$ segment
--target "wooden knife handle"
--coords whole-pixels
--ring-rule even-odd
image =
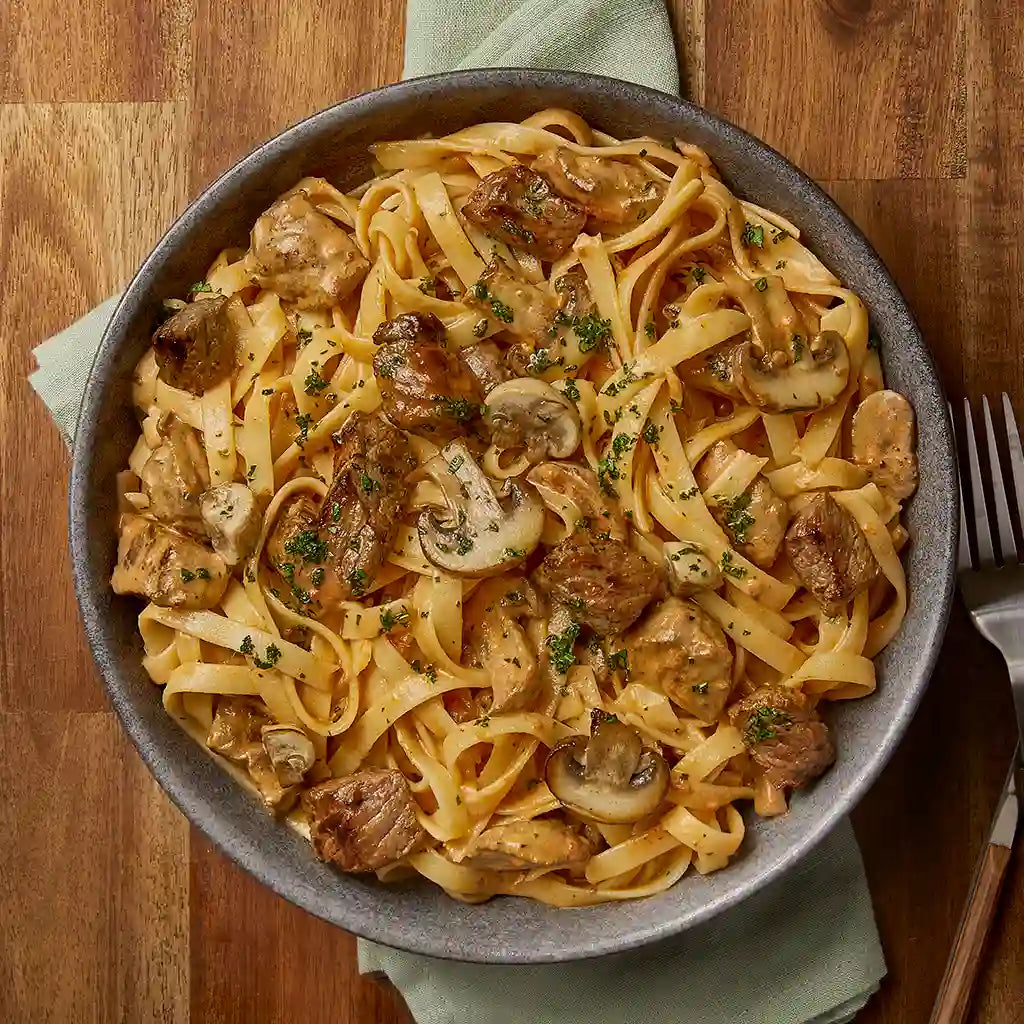
[[[933,1009],[930,1024],[962,1024],[966,1019],[974,984],[977,978],[986,939],[994,917],[1000,891],[1011,853],[1008,847],[991,843],[983,856]]]

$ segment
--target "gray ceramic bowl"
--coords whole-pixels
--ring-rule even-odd
[[[468,961],[530,963],[574,959],[623,950],[671,936],[739,902],[796,863],[851,809],[889,758],[917,705],[937,656],[952,594],[956,491],[951,436],[935,368],[910,312],[882,263],[862,235],[815,184],[773,150],[729,124],[678,98],[608,79],[558,72],[487,70],[445,75],[398,84],[339,104],[291,128],[244,159],[211,186],[170,229],[134,278],[111,319],[90,377],[78,428],[70,498],[70,530],[76,588],[87,633],[116,711],[157,779],[189,819],[234,861],[285,898],[351,932],[407,950]],[[570,108],[615,135],[679,136],[705,148],[737,192],[794,220],[812,249],[867,302],[882,346],[888,382],[912,399],[919,423],[921,485],[909,508],[911,604],[902,631],[880,659],[878,693],[835,709],[840,754],[836,766],[781,819],[751,822],[743,852],[728,868],[705,878],[691,873],[667,893],[647,899],[572,911],[550,909],[523,899],[499,898],[481,906],[465,906],[426,884],[394,888],[337,872],[314,861],[308,844],[276,824],[165,715],[156,689],[142,671],[137,602],[113,596],[107,584],[115,556],[115,473],[125,465],[138,428],[130,406],[130,375],[147,342],[162,297],[180,295],[223,246],[246,244],[248,227],[273,198],[305,174],[322,174],[346,188],[370,175],[367,145],[377,140],[445,133],[478,121],[520,119],[547,105]]]

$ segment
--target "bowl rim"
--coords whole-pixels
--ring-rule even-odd
[[[909,326],[910,340],[928,370],[926,384],[945,408],[941,383],[932,357],[903,296],[881,258],[853,222],[815,181],[767,144],[732,123],[683,98],[605,76],[566,71],[514,68],[489,68],[450,72],[410,79],[365,92],[315,112],[258,146],[197,194],[158,241],[119,298],[93,360],[76,426],[69,494],[69,532],[75,590],[85,630],[105,688],[126,732],[161,787],[195,827],[236,865],[291,903],[356,935],[397,948],[441,958],[471,962],[533,964],[567,961],[621,952],[672,937],[733,907],[773,882],[809,854],[856,805],[890,759],[919,704],[938,657],[950,611],[955,583],[954,555],[958,526],[954,505],[939,506],[944,519],[935,526],[943,568],[928,598],[934,610],[909,689],[867,762],[820,817],[757,874],[682,916],[646,920],[623,937],[588,936],[575,947],[557,953],[514,950],[491,954],[424,936],[421,927],[410,937],[401,920],[379,915],[372,920],[338,910],[337,901],[317,900],[315,890],[282,880],[275,873],[273,855],[243,850],[215,812],[214,802],[182,771],[161,756],[159,744],[129,705],[126,689],[108,654],[116,640],[104,632],[103,616],[86,567],[91,526],[86,501],[97,442],[96,421],[105,394],[104,372],[122,343],[151,269],[158,266],[191,221],[205,215],[223,193],[268,161],[273,162],[299,144],[310,124],[334,123],[342,131],[347,120],[380,108],[418,101],[424,94],[519,83],[525,78],[544,88],[618,90],[634,105],[655,104],[690,120],[718,137],[727,148],[757,152],[771,162],[783,185],[802,201],[823,205],[844,231],[851,254],[866,263],[896,303]],[[949,418],[935,424],[939,436],[932,437],[950,457],[944,480],[956,494],[956,469]]]

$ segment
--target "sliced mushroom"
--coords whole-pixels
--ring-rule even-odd
[[[766,411],[775,413],[818,410],[834,403],[847,386],[850,370],[849,352],[841,335],[837,331],[827,330],[821,332],[805,347],[799,337],[795,335],[789,352],[779,350],[765,351],[752,341],[743,346],[740,356],[738,384],[743,395],[750,403]]]
[[[581,428],[578,413],[573,403],[548,383],[534,378],[517,378],[498,385],[487,396],[484,409],[485,419],[491,431],[492,443],[500,449],[525,447],[529,460],[535,463],[547,458],[568,458],[580,444]]]
[[[571,505],[576,507],[571,513],[574,529],[583,529],[597,535],[607,534],[611,540],[625,541],[628,532],[625,519],[607,499],[601,490],[597,475],[590,469],[571,462],[546,462],[532,468],[525,477],[535,487],[548,508],[563,518]]]
[[[664,545],[664,552],[669,588],[672,594],[678,597],[687,597],[702,589],[716,590],[722,585],[723,577],[717,564],[697,545],[691,543],[669,542]]]
[[[268,725],[262,727],[261,733],[263,746],[270,760],[276,775],[282,786],[286,787],[300,784],[307,771],[312,767],[315,760],[315,750],[311,740],[301,729],[291,725]]]
[[[663,757],[658,753],[644,748],[639,733],[596,708],[592,717],[590,740],[577,737],[556,744],[546,761],[545,778],[551,791],[563,806],[586,818],[606,823],[625,823],[634,822],[654,812],[663,800],[669,784],[669,769]]]
[[[253,549],[259,536],[261,521],[259,509],[253,492],[243,484],[235,482],[217,486],[206,491],[201,499],[200,512],[215,551],[231,566],[239,565]]]
[[[859,404],[853,417],[851,436],[852,461],[868,469],[872,480],[899,500],[909,497],[916,489],[918,482],[918,469],[915,448],[915,420],[913,408],[904,396],[892,390],[882,390],[869,395]]]
[[[539,819],[514,821],[485,829],[472,844],[470,855],[463,863],[474,868],[497,871],[512,871],[542,868],[561,869],[584,864],[593,852],[590,843],[567,824],[549,819]]]
[[[522,563],[539,543],[544,524],[544,506],[538,497],[514,480],[508,480],[498,492],[462,442],[453,440],[429,465],[428,470],[444,492],[448,512],[429,509],[422,513],[418,522],[419,539],[426,557],[442,569],[465,576],[482,577],[506,571]]]

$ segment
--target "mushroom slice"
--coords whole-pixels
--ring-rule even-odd
[[[663,548],[668,579],[668,585],[672,594],[678,597],[686,597],[702,589],[716,590],[721,587],[723,580],[719,567],[698,545],[690,543],[667,542]]]
[[[605,823],[627,823],[634,822],[654,812],[662,801],[668,788],[670,775],[667,763],[659,753],[645,749],[637,732],[596,708],[592,716],[590,740],[575,737],[556,744],[546,761],[545,778],[551,791],[563,806],[588,819]]]
[[[753,342],[746,342],[740,353],[738,384],[743,395],[751,404],[772,413],[818,410],[834,403],[846,388],[850,372],[849,352],[841,335],[837,331],[827,330],[817,335],[806,348],[798,337],[794,337],[788,356],[783,350],[765,351]]]
[[[568,458],[580,444],[581,428],[578,412],[572,402],[548,383],[536,378],[517,378],[500,384],[490,391],[485,400],[484,415],[491,432],[492,443],[499,449],[525,447],[530,461],[536,463],[548,458]]]
[[[880,390],[866,397],[858,406],[852,420],[851,441],[852,461],[867,468],[874,482],[891,493],[898,501],[907,498],[917,489],[918,469],[915,448],[915,420],[913,408],[904,396],[892,390]]]
[[[203,493],[200,505],[200,514],[211,540],[214,550],[231,566],[239,565],[254,548],[260,532],[261,519],[255,496],[246,485],[236,482],[216,486]]]
[[[498,493],[462,441],[453,441],[444,447],[438,456],[427,464],[429,472],[444,492],[448,510],[427,509],[419,516],[418,529],[422,549],[429,560],[446,571],[471,577],[485,577],[509,570],[522,563],[539,543],[544,524],[544,506],[538,497],[514,480],[508,480]]]
[[[315,750],[311,740],[301,729],[291,725],[266,725],[261,729],[263,747],[269,757],[275,773],[282,786],[287,787],[300,784],[306,772],[312,767],[315,760]]]

